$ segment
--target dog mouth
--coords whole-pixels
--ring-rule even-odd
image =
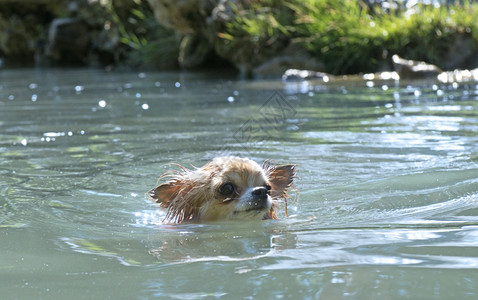
[[[236,210],[232,213],[235,215],[251,213],[258,214],[265,211],[265,207],[259,207],[255,208],[250,208],[243,210]]]
[[[261,211],[266,209],[267,207],[261,204],[255,204],[255,206],[250,207],[245,210],[246,212],[255,211]]]
[[[235,211],[235,214],[242,213],[248,213],[253,212],[258,213],[263,211],[267,209],[268,208],[264,205],[260,203],[251,203],[246,209],[238,211]]]

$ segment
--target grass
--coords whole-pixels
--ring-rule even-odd
[[[234,19],[225,24],[218,24],[217,38],[211,42],[217,55],[249,70],[278,55],[307,52],[325,66],[325,72],[336,74],[349,74],[378,71],[383,67],[389,66],[392,55],[397,54],[405,58],[430,62],[444,69],[449,69],[450,59],[471,52],[478,53],[478,2],[462,0],[448,6],[416,5],[408,11],[400,8],[385,12],[378,6],[367,5],[363,0],[244,0],[226,2],[234,12]],[[78,18],[84,21],[92,30],[92,35],[109,32],[112,37],[105,43],[107,50],[118,56],[118,60],[132,66],[164,69],[177,68],[182,36],[171,29],[165,28],[158,24],[146,0],[103,0],[99,1],[88,1],[88,5],[80,8]],[[20,6],[2,5],[6,11],[0,15],[0,27],[6,32],[0,35],[0,55],[22,58],[28,56],[32,62],[34,53],[32,45],[47,43],[46,27],[47,21],[32,19],[30,10],[37,11],[36,5],[29,8],[26,21],[17,11]],[[46,10],[52,16],[66,16],[67,12],[60,13],[60,8]],[[12,39],[17,44],[8,44],[9,38],[15,34],[22,38]],[[118,37],[120,46],[112,45],[115,41]],[[462,44],[471,44],[471,48]]]
[[[275,40],[287,38],[290,42],[299,44],[325,65],[327,73],[342,74],[376,71],[383,64],[387,64],[394,53],[409,59],[422,60],[444,67],[444,60],[449,54],[456,39],[460,37],[471,41],[476,52],[478,47],[478,3],[455,4],[447,6],[417,5],[411,10],[397,10],[385,12],[379,8],[368,6],[359,0],[284,0],[280,1],[262,0],[255,0],[249,9],[237,9],[235,20],[226,26],[225,30],[219,34],[220,38],[227,40],[230,45],[247,41],[259,52],[269,48]]]
[[[107,24],[118,32],[119,42],[125,50],[126,55],[123,59],[127,66],[151,69],[173,69],[178,68],[179,43],[180,41],[177,34],[174,30],[166,28],[160,25],[155,18],[147,1],[135,0],[124,0],[122,1],[112,0],[99,1],[99,5],[90,5],[85,17],[87,19],[88,14],[92,15],[92,9],[96,9],[97,15],[95,19]]]

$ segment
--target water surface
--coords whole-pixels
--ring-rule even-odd
[[[478,83],[398,82],[361,81],[328,83],[316,82],[284,83],[277,81],[242,81],[233,76],[204,73],[107,73],[96,70],[49,70],[25,69],[0,71],[0,291],[5,299],[116,299],[120,298],[237,299],[477,299],[478,288]],[[163,212],[144,195],[171,166],[166,164],[176,162],[188,167],[201,165],[216,156],[226,154],[246,156],[260,162],[266,159],[298,165],[296,203],[289,203],[289,219],[281,212],[281,220],[242,224],[238,222],[176,225],[162,224]]]

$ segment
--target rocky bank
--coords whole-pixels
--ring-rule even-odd
[[[299,43],[288,35],[279,33],[272,38],[261,40],[252,40],[241,36],[229,38],[224,34],[237,15],[249,12],[254,2],[249,0],[99,0],[54,1],[42,0],[0,0],[0,60],[4,66],[27,65],[59,65],[100,66],[110,68],[124,64],[129,56],[145,48],[150,52],[161,52],[167,40],[176,50],[170,51],[176,63],[168,64],[168,67],[176,66],[186,69],[206,67],[213,61],[219,64],[230,64],[239,70],[243,75],[258,78],[280,77],[287,69],[306,70],[319,75],[326,71],[323,63],[311,54]],[[478,68],[478,56],[477,47],[469,35],[459,34],[449,46],[443,65],[448,70],[465,67],[470,68]],[[443,72],[438,67],[420,62],[408,61],[390,53],[388,58],[383,60],[379,71],[395,71],[403,78],[434,78]],[[162,27],[173,29],[175,33],[173,39],[162,38],[165,42],[156,44],[147,40],[154,28],[141,25],[153,21],[144,16],[149,12]],[[145,61],[134,66],[143,68],[152,67]]]

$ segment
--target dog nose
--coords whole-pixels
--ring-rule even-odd
[[[252,195],[255,197],[257,197],[262,200],[267,198],[267,189],[264,187],[257,187],[252,190]]]

